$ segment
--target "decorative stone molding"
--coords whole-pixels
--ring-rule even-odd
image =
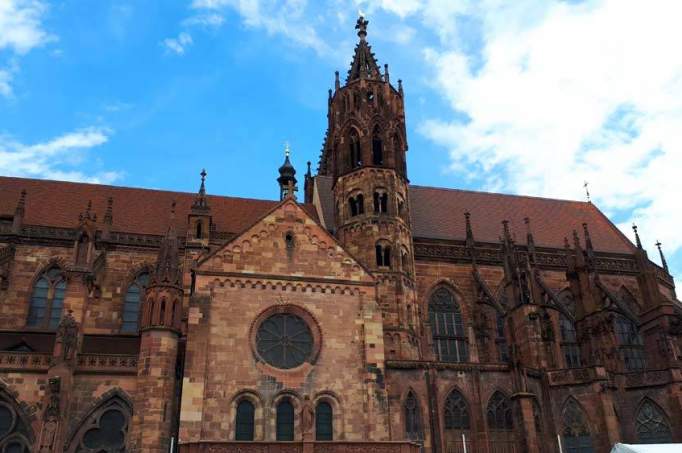
[[[221,442],[203,441],[178,445],[180,453],[301,453],[305,450],[314,453],[417,453],[421,450],[419,445],[411,442],[400,441],[390,442],[353,442],[345,441],[323,442]]]

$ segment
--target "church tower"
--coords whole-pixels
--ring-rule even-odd
[[[420,356],[418,309],[416,305],[413,251],[409,211],[405,154],[407,149],[402,82],[395,89],[390,83],[387,64],[382,73],[366,39],[368,22],[361,16],[356,23],[359,39],[346,81],[342,87],[337,71],[334,91],[329,90],[328,127],[319,168],[319,175],[333,177],[336,235],[345,248],[372,271],[379,281],[378,300],[383,312],[385,331],[392,338],[400,337],[401,347],[395,348],[397,357],[416,358]]]

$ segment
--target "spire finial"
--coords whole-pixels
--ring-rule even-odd
[[[398,82],[398,89],[399,93],[401,96],[401,98],[404,94],[403,90],[402,79],[399,79]]]
[[[311,175],[312,177],[311,168],[311,161],[307,161],[307,171],[306,176],[310,177]]]
[[[205,193],[205,181],[207,174],[206,170],[204,169],[203,168],[200,174],[201,178],[201,179],[200,191],[198,192],[202,195],[206,194]]]
[[[356,23],[355,29],[359,31],[357,33],[361,40],[364,40],[367,35],[367,26],[369,22],[365,19],[363,15],[360,15]]]
[[[335,71],[335,89],[337,92],[340,88],[340,81],[339,70]]]
[[[193,202],[192,206],[192,210],[195,214],[203,212],[208,212],[210,208],[209,207],[206,195],[205,181],[206,179],[207,173],[204,168],[200,173],[201,180],[200,187],[199,191]]]
[[[591,203],[591,198],[589,190],[589,183],[588,181],[584,181],[584,186],[583,184],[586,194],[586,201],[589,203]]]
[[[668,273],[668,266],[662,250],[662,244],[658,239],[655,245],[658,249],[661,261],[662,266]]]
[[[389,73],[389,66],[388,64],[384,64],[384,81],[386,82],[390,82]]]
[[[285,143],[285,157],[287,157],[287,159],[290,155],[290,146],[288,141],[286,142]]]
[[[633,230],[635,235],[636,243],[638,249],[643,249],[641,241],[638,233],[638,229],[637,225],[633,222],[632,227]]]

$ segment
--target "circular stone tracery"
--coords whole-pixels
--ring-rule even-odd
[[[311,356],[314,344],[313,335],[306,321],[299,316],[289,313],[278,313],[268,317],[259,325],[256,336],[256,347],[259,356],[271,366],[282,369],[289,369],[297,367],[307,361]]]

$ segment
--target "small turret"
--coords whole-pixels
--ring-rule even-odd
[[[190,213],[188,217],[188,237],[190,245],[196,245],[198,244],[203,246],[207,245],[210,239],[211,223],[211,211],[206,193],[205,183],[207,172],[203,168],[200,174],[201,179],[200,188],[193,202]]]
[[[288,144],[285,145],[285,160],[283,164],[279,169],[279,176],[277,180],[280,188],[280,200],[283,200],[288,197],[295,197],[295,193],[297,190],[296,185],[297,181],[295,177],[296,171],[289,159],[290,153],[290,149]]]
[[[21,230],[25,213],[25,205],[26,197],[27,193],[25,189],[21,191],[21,194],[15,210],[13,218],[12,231],[15,234],[20,234]]]

